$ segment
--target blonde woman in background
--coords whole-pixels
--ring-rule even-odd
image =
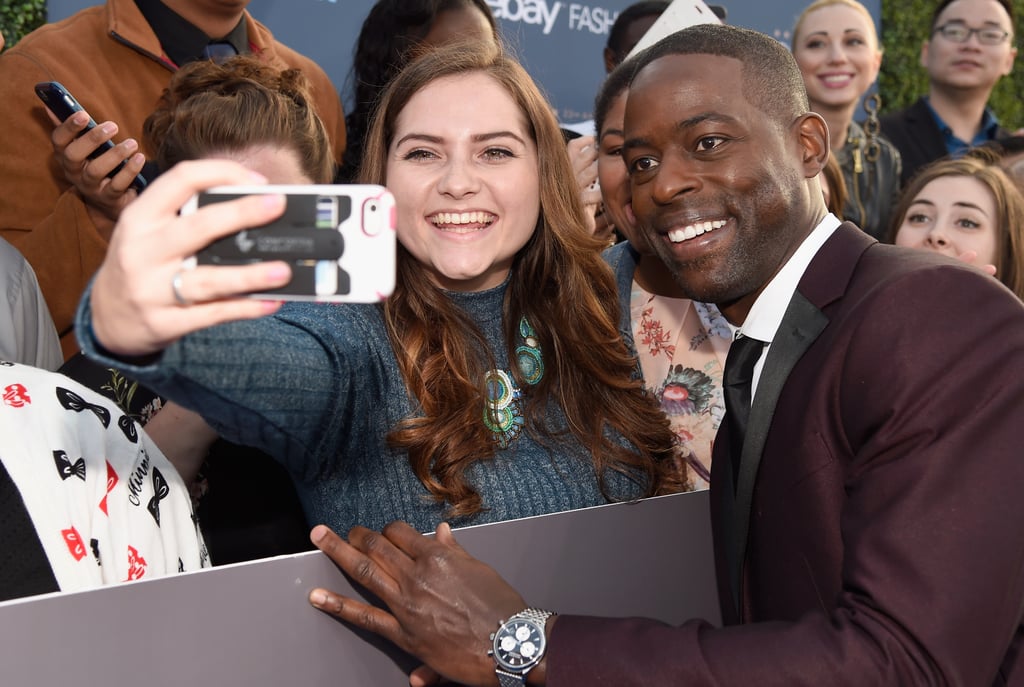
[[[802,74],[812,110],[821,115],[828,125],[832,152],[841,167],[848,195],[842,217],[857,224],[866,232],[880,239],[885,236],[892,208],[898,196],[901,165],[899,153],[892,144],[880,136],[877,116],[878,98],[872,95],[864,104],[869,116],[862,127],[853,120],[858,103],[877,78],[882,56],[874,21],[867,9],[857,0],[816,0],[799,15],[793,31],[792,51]]]

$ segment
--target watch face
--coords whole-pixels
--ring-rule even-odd
[[[546,642],[543,627],[531,620],[517,618],[507,623],[495,634],[493,649],[495,658],[499,665],[510,671],[521,672],[538,663]]]

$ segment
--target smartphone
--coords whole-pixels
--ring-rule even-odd
[[[182,209],[182,214],[190,214],[207,205],[252,195],[283,194],[286,198],[286,209],[281,217],[265,225],[250,228],[217,240],[186,261],[186,268],[201,265],[243,265],[261,261],[282,260],[291,264],[292,280],[284,287],[250,295],[264,299],[370,303],[383,300],[394,291],[396,264],[396,214],[394,198],[383,186],[365,184],[319,185],[218,186],[193,196]]]
[[[35,90],[37,95],[47,107],[53,113],[63,122],[75,113],[84,109],[63,85],[55,81],[36,83]],[[114,142],[107,140],[88,155],[88,159],[94,159],[114,147]],[[129,186],[140,193],[144,190],[148,183],[142,175],[138,173]],[[79,133],[78,138],[98,125],[91,117],[86,127]],[[106,176],[110,179],[124,167],[124,160]]]

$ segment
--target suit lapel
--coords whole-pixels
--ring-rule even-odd
[[[740,600],[740,579],[745,555],[754,486],[765,443],[780,393],[792,369],[828,323],[828,318],[798,291],[794,294],[777,333],[771,344],[759,379],[744,441],[732,516],[733,526],[729,544],[733,554],[729,557],[735,568],[730,575],[735,599]]]
[[[843,223],[822,247],[808,266],[788,306],[779,328],[771,344],[759,378],[745,437],[735,494],[720,485],[733,483],[728,457],[716,461],[714,468],[723,474],[713,476],[721,502],[720,510],[723,551],[738,621],[744,619],[742,598],[742,572],[746,554],[753,494],[759,467],[776,406],[785,383],[796,364],[830,322],[821,309],[843,296],[862,253],[877,241],[849,223]]]

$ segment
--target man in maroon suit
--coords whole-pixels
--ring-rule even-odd
[[[821,118],[809,111],[798,71],[786,48],[760,33],[708,24],[673,34],[636,58],[627,107],[624,155],[633,188],[633,206],[645,233],[691,298],[716,303],[739,330],[734,349],[745,339],[761,341],[753,349],[753,400],[740,446],[736,412],[728,411],[714,449],[712,510],[724,629],[696,619],[676,628],[650,620],[552,616],[533,609],[486,565],[467,556],[443,524],[432,541],[397,523],[378,534],[356,527],[346,543],[322,527],[312,532],[316,544],[388,605],[390,612],[318,589],[309,595],[314,606],[390,639],[443,675],[467,684],[496,684],[490,648],[506,660],[497,669],[499,684],[607,685],[1024,685],[1024,667],[1018,659],[1024,603],[1024,465],[1019,436],[1024,423],[1024,306],[994,280],[962,264],[880,243],[827,213],[816,177],[829,155],[828,132]],[[488,639],[499,619],[513,617],[493,643]],[[412,680],[420,684],[430,671],[420,670]]]

